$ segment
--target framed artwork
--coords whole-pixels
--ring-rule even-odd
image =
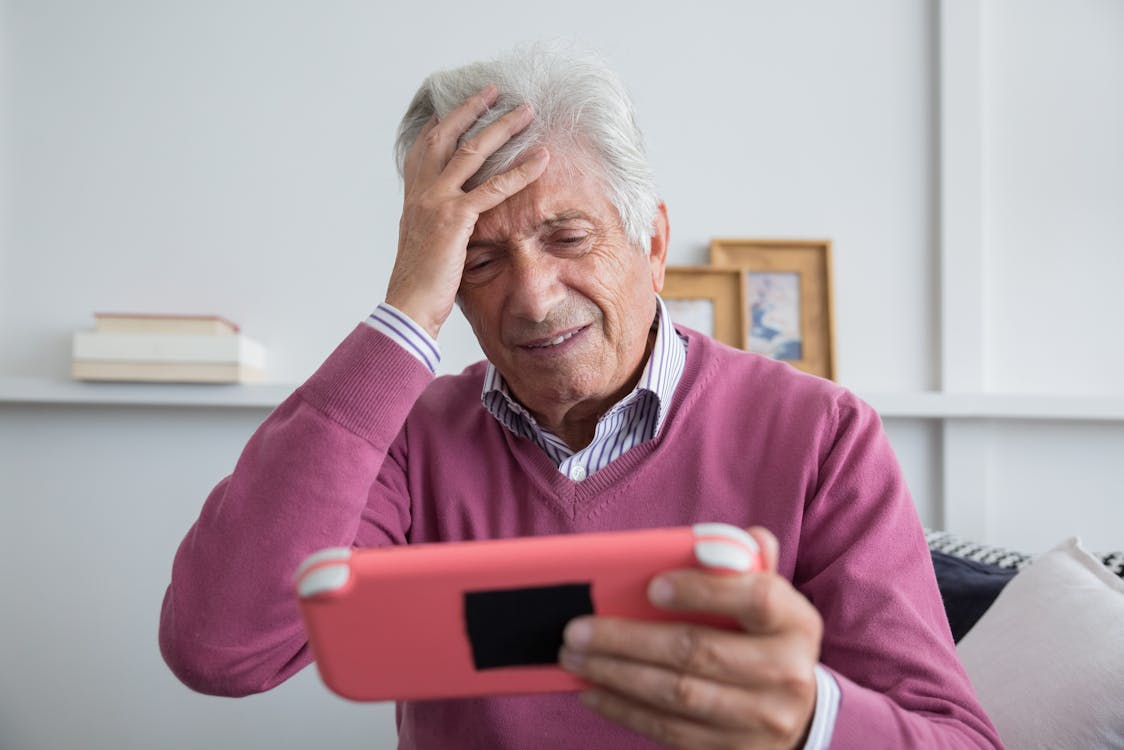
[[[710,258],[712,266],[739,270],[744,279],[748,334],[744,348],[787,362],[806,372],[830,379],[836,377],[831,270],[830,240],[771,239],[738,239],[718,238],[711,241]]]
[[[700,266],[668,266],[665,270],[664,286],[661,295],[674,322],[696,330],[737,348],[745,348],[747,332],[747,306],[745,290],[746,275],[736,268],[716,268]]]

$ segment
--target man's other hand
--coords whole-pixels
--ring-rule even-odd
[[[819,655],[824,623],[816,610],[788,581],[776,574],[777,540],[766,529],[755,527],[748,530],[761,547],[765,570],[737,575],[719,575],[701,570],[679,570],[657,576],[648,592],[655,605],[672,610],[713,613],[735,618],[743,630],[736,632],[691,624],[652,623],[617,618],[589,617],[575,619],[567,627],[560,659],[563,667],[591,682],[595,687],[581,695],[584,702],[600,714],[672,748],[799,748],[808,734],[815,708],[816,686],[814,671]]]

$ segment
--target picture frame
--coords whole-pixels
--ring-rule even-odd
[[[746,275],[737,268],[718,268],[702,266],[668,266],[665,270],[664,284],[660,295],[668,309],[671,319],[677,323],[696,330],[729,345],[744,349],[748,333]]]
[[[710,245],[711,266],[738,270],[744,278],[744,296],[746,308],[746,339],[743,347],[789,363],[800,370],[832,380],[836,379],[836,363],[832,284],[831,241],[824,239],[772,239],[714,238]]]

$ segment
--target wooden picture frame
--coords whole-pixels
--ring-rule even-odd
[[[746,304],[746,339],[744,348],[786,361],[803,371],[832,380],[836,378],[836,364],[832,288],[831,241],[823,239],[756,239],[716,238],[710,242],[710,259],[712,266],[739,270],[745,278],[744,289]]]
[[[701,266],[668,266],[665,270],[664,286],[660,294],[674,322],[696,330],[737,348],[745,348],[748,332],[746,285],[745,274],[736,268],[717,268]]]

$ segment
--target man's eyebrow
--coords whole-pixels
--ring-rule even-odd
[[[576,209],[565,211],[548,218],[542,222],[541,226],[546,227],[554,226],[572,221],[578,220],[593,221],[592,217],[580,210]]]

